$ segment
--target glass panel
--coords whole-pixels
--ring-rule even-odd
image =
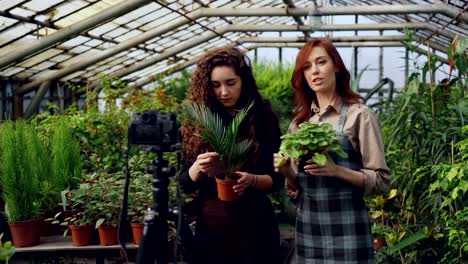
[[[38,12],[45,10],[50,7],[63,1],[61,0],[32,0],[27,3],[23,5],[25,7],[30,10],[32,10]]]
[[[19,65],[25,67],[30,67],[48,59],[64,51],[57,49],[49,49],[51,50],[46,50],[46,51],[32,57],[20,63]]]

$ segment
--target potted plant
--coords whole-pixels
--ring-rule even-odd
[[[96,220],[95,228],[98,229],[99,235],[100,245],[113,245],[117,244],[117,234],[118,230],[117,228],[120,217],[120,212],[123,196],[123,173],[114,173],[110,174],[106,173],[95,173],[92,177],[93,184],[90,186],[91,190],[91,199],[88,205],[89,207],[93,208],[93,216]]]
[[[73,214],[69,216],[62,217],[62,211],[55,215],[55,219],[52,223],[68,227],[63,234],[65,237],[70,229],[71,230],[73,246],[85,246],[91,244],[93,235],[93,226],[94,220],[93,215],[96,213],[93,213],[94,208],[89,206],[91,199],[91,194],[92,192],[90,183],[81,183],[78,189],[75,189],[69,192],[68,201],[72,210]],[[63,218],[63,220],[59,219]]]
[[[22,247],[31,246],[39,244],[38,219],[40,214],[39,205],[36,201],[40,191],[39,182],[43,175],[47,156],[41,155],[45,152],[43,144],[40,141],[33,126],[22,120],[15,121],[6,121],[0,128],[0,186],[2,190],[2,197],[6,204],[5,211],[13,238],[13,242],[16,247]]]
[[[187,107],[188,116],[194,121],[196,126],[201,130],[200,137],[206,141],[219,155],[222,173],[216,176],[216,180],[218,189],[218,197],[222,200],[228,201],[238,199],[238,194],[234,192],[232,186],[237,183],[237,175],[234,173],[242,166],[249,156],[248,154],[253,143],[250,139],[239,141],[238,136],[238,131],[241,124],[248,112],[253,107],[253,101],[249,106],[239,111],[235,116],[231,123],[226,127],[223,122],[220,116],[212,112],[206,105],[189,104]]]
[[[138,171],[132,173],[132,177],[128,199],[128,213],[129,221],[131,225],[133,237],[135,244],[140,244],[141,238],[143,232],[144,224],[143,225],[144,219],[145,211],[152,206],[152,187],[151,183],[152,175]]]
[[[348,155],[342,150],[333,128],[331,125],[326,123],[322,124],[314,124],[309,122],[305,122],[300,124],[295,132],[281,136],[282,141],[281,142],[279,153],[286,157],[290,158],[294,161],[299,164],[300,171],[303,168],[307,160],[311,159],[318,164],[325,165],[327,161],[334,162],[330,155],[333,152],[344,159]],[[283,163],[284,159],[280,162]]]
[[[47,112],[36,116],[33,122],[37,123],[38,134],[41,140],[47,147],[47,156],[51,157],[50,161],[47,165],[47,172],[40,181],[41,192],[38,201],[46,219],[50,219],[59,212],[63,210],[57,206],[62,202],[61,194],[77,188],[81,178],[82,163],[80,153],[81,149],[78,141],[70,127],[72,117],[65,115],[53,115]],[[55,232],[46,232],[52,228],[50,221],[45,221],[42,231],[43,235],[55,234]],[[48,108],[52,111],[57,110],[55,105]],[[64,205],[63,211],[68,210]],[[61,214],[62,218],[66,213]]]

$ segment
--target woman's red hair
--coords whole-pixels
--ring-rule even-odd
[[[309,86],[304,76],[304,68],[310,54],[315,47],[322,47],[330,57],[338,71],[336,73],[336,91],[343,101],[349,104],[356,103],[361,99],[360,95],[351,90],[350,83],[350,73],[346,68],[341,57],[336,48],[329,39],[323,38],[315,38],[314,40],[307,42],[297,55],[295,66],[291,82],[292,82],[295,105],[293,116],[297,125],[309,119],[311,115],[311,105],[314,100],[317,104],[315,93]]]

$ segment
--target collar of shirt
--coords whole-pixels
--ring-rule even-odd
[[[342,101],[340,97],[336,95],[335,99],[330,102],[330,104],[325,107],[325,111],[321,114],[320,115],[320,110],[315,101],[312,101],[311,108],[313,114],[319,115],[319,116],[329,112],[329,111],[333,110],[337,113],[339,114],[341,109],[342,103]]]

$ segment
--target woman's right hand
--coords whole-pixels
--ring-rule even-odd
[[[192,166],[193,167],[195,166],[196,170],[205,174],[209,176],[209,177],[213,177],[220,173],[221,171],[219,160],[219,154],[215,152],[207,152],[198,155],[196,160]]]

